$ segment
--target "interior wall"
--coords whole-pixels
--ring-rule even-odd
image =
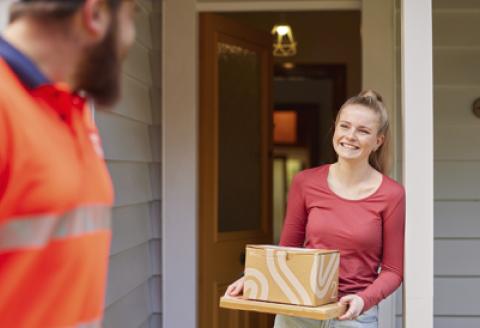
[[[317,106],[319,110],[319,120],[318,124],[319,130],[318,134],[319,156],[319,162],[327,162],[331,156],[331,143],[329,133],[334,120],[333,113],[333,105],[331,97],[333,90],[332,82],[328,80],[286,80],[280,79],[274,81],[273,88],[273,97],[275,103],[292,104],[313,104]]]
[[[347,97],[357,94],[361,88],[361,58],[360,11],[304,11],[306,12],[290,12],[286,13],[268,12],[234,13],[223,13],[222,15],[236,19],[271,34],[272,27],[281,22],[291,25],[295,39],[298,43],[298,53],[294,56],[283,59],[275,58],[276,62],[289,61],[302,64],[347,64]]]

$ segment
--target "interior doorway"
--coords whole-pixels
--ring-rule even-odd
[[[336,112],[347,96],[359,93],[361,82],[360,12],[356,11],[324,11],[320,12],[231,13],[201,14],[200,47],[200,162],[199,273],[199,327],[271,327],[271,317],[251,315],[218,309],[218,299],[228,284],[236,279],[241,271],[241,251],[247,243],[278,243],[289,185],[292,177],[300,170],[334,160],[330,139],[331,128]],[[273,58],[271,29],[279,17],[291,25],[298,42],[298,54],[292,57]],[[275,134],[280,127],[274,116],[291,117],[289,133],[291,140],[276,140]],[[244,210],[235,206],[243,199]],[[266,73],[269,80],[263,81]],[[206,33],[205,26],[211,29]],[[222,164],[229,164],[231,169]]]
[[[297,55],[286,57],[274,57],[274,63],[272,89],[272,98],[274,114],[273,169],[273,241],[278,244],[283,223],[286,201],[291,180],[298,171],[315,166],[333,162],[335,158],[331,142],[333,122],[337,112],[341,105],[348,97],[358,93],[361,88],[361,48],[360,27],[361,13],[357,10],[338,11],[293,11],[220,13],[221,15],[258,30],[270,34],[274,25],[285,24],[291,26],[297,46]],[[279,132],[284,133],[289,129],[294,138],[290,140],[274,140]]]

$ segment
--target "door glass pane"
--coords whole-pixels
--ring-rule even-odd
[[[219,195],[218,228],[219,232],[227,232],[259,229],[261,223],[261,120],[260,77],[260,60],[258,54],[248,49],[224,43],[218,43],[218,75],[219,133]]]

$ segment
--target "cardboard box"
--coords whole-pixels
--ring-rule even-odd
[[[317,306],[337,301],[338,291],[338,273],[340,256],[339,251],[283,247],[267,245],[247,245],[246,253],[244,297],[255,300],[310,306]]]

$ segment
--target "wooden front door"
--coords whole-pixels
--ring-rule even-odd
[[[272,41],[270,35],[252,29],[220,16],[211,14],[200,14],[200,68],[199,159],[200,163],[199,186],[199,328],[262,328],[271,327],[272,316],[220,309],[217,303],[229,284],[236,280],[244,269],[243,264],[245,244],[272,243],[272,176],[272,125],[271,85],[272,77]]]

